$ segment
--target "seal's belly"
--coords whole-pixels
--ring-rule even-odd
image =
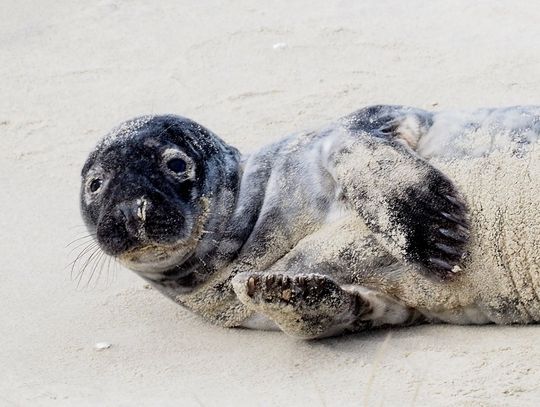
[[[464,265],[463,277],[453,289],[472,293],[467,299],[477,305],[491,321],[501,323],[540,322],[540,159],[539,144],[533,145],[529,152],[521,157],[508,151],[496,151],[485,157],[470,157],[448,161],[434,159],[430,161],[449,176],[458,186],[465,196],[470,209],[471,221],[471,235],[470,254]]]

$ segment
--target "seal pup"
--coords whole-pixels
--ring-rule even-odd
[[[187,118],[170,115],[141,117],[125,122],[108,134],[91,153],[82,169],[81,209],[86,225],[95,236],[102,250],[118,259],[170,298],[219,326],[277,329],[301,338],[315,338],[388,325],[406,325],[423,321],[466,323],[538,322],[538,257],[526,251],[525,271],[529,289],[512,275],[512,256],[498,246],[492,252],[480,246],[493,227],[490,216],[506,209],[503,201],[490,207],[491,213],[476,210],[482,205],[468,177],[479,167],[486,169],[493,155],[509,157],[513,167],[522,165],[538,142],[540,109],[535,107],[479,110],[467,113],[436,113],[400,106],[372,106],[356,112],[318,130],[299,133],[244,156],[209,130]],[[501,216],[500,232],[512,233],[515,224],[504,225],[506,218]],[[535,217],[530,223],[529,243],[540,226]],[[503,257],[502,267],[492,267],[492,257]],[[533,204],[535,193],[520,198],[522,203]],[[467,172],[448,175],[457,167],[468,168]]]

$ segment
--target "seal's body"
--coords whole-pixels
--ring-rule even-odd
[[[209,131],[188,119],[175,116],[144,117],[124,123],[101,142],[83,167],[82,215],[104,251],[115,256],[172,299],[220,325],[268,329],[279,328],[294,336],[313,338],[384,325],[405,325],[425,320],[458,323],[524,323],[540,321],[540,259],[533,247],[540,243],[540,220],[530,214],[538,211],[539,167],[534,152],[540,133],[540,108],[487,109],[469,113],[432,113],[416,109],[393,106],[376,106],[360,110],[320,130],[296,134],[244,157]],[[518,193],[507,199],[500,174],[514,174]]]

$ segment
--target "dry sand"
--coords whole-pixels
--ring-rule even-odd
[[[194,118],[244,150],[254,149],[291,131],[316,126],[370,103],[397,103],[437,109],[540,103],[540,3],[536,1],[325,1],[164,1],[159,3],[135,1],[33,1],[3,2],[0,30],[0,82],[1,182],[0,209],[2,280],[0,291],[0,405],[216,406],[221,405],[401,405],[510,406],[537,405],[540,401],[540,328],[429,326],[363,334],[316,342],[301,342],[277,333],[222,329],[209,326],[144,285],[134,274],[117,266],[112,282],[105,273],[78,288],[70,279],[68,242],[84,234],[78,211],[79,170],[86,155],[101,135],[120,121],[138,114],[172,112]],[[93,345],[108,341],[112,347],[97,351]]]

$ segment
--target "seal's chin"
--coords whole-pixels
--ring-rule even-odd
[[[184,263],[193,253],[193,248],[183,242],[174,245],[152,244],[132,249],[118,256],[118,258],[123,265],[144,277],[152,280],[162,278],[164,272]]]

